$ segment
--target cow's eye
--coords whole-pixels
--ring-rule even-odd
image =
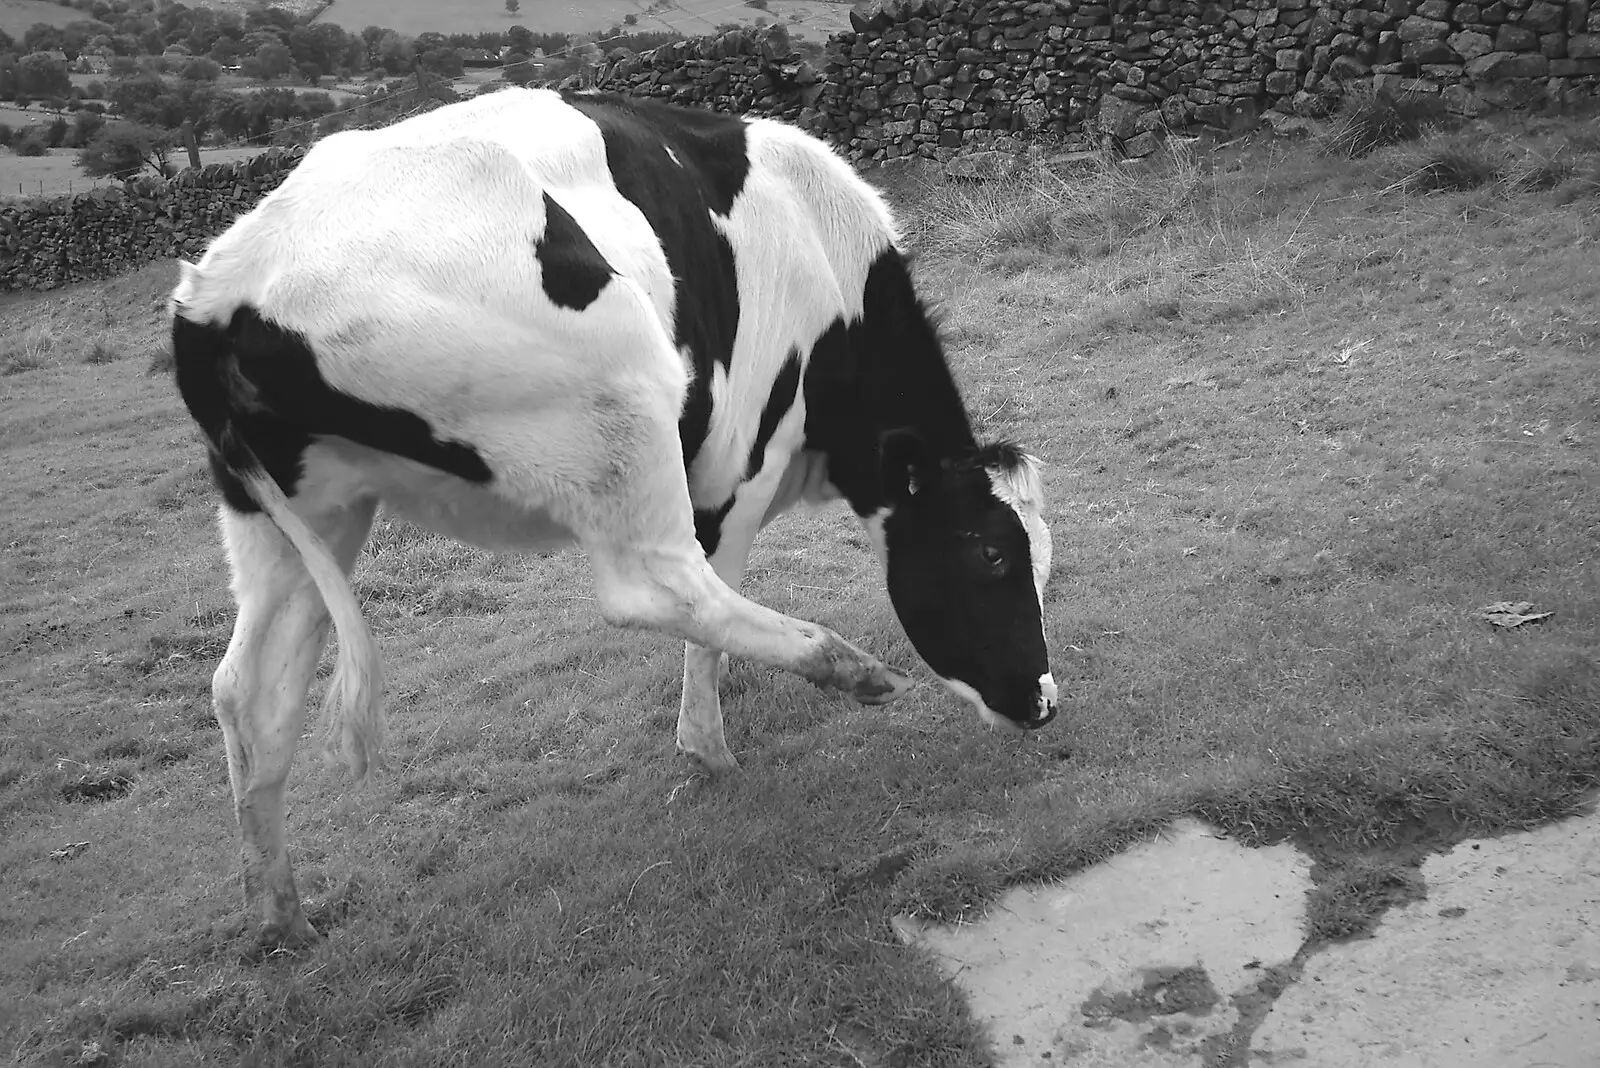
[[[1004,558],[1003,553],[996,547],[992,545],[983,545],[981,551],[984,560],[992,566],[998,566],[1003,562]]]

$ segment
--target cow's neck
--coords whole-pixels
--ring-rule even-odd
[[[891,247],[873,264],[865,284],[863,317],[852,323],[837,322],[816,344],[806,373],[806,447],[828,457],[828,478],[861,517],[875,514],[885,505],[877,445],[885,430],[914,428],[939,458],[968,454],[976,447],[970,421],[932,322],[917,297],[903,256]]]

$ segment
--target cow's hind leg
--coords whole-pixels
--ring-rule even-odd
[[[319,936],[304,915],[294,882],[286,842],[284,796],[287,777],[304,720],[306,696],[326,639],[328,618],[322,599],[295,549],[264,513],[242,514],[224,506],[221,523],[232,570],[238,613],[229,647],[213,678],[213,706],[224,736],[241,842],[243,888],[247,912],[260,916],[260,941],[267,946],[296,946],[314,942]],[[370,529],[376,503],[365,501],[308,520],[348,574]]]

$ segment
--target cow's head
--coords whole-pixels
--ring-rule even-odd
[[[1042,491],[1036,460],[1008,443],[989,445],[958,459],[937,459],[924,440],[912,431],[892,431],[882,439],[882,472],[888,507],[881,526],[889,595],[912,645],[950,690],[970,702],[990,726],[1041,727],[1055,715],[1057,693],[1049,668],[1042,622],[1043,592],[1051,567],[1051,536],[1042,516]]]

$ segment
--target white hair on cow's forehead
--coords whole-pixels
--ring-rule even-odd
[[[1044,589],[1050,577],[1052,565],[1052,537],[1043,515],[1044,496],[1042,478],[1042,462],[1036,457],[1009,444],[1002,444],[985,450],[985,469],[996,497],[1015,511],[1028,536],[1035,587],[1042,607]]]
[[[1036,457],[1023,451],[1007,449],[997,462],[986,466],[995,492],[1003,501],[1016,507],[1037,511],[1043,508],[1042,462]]]

